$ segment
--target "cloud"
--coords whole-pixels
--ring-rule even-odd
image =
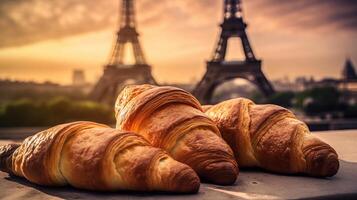
[[[65,37],[76,34],[102,29],[115,20],[116,8],[108,1],[103,1],[87,0],[83,1],[73,0],[54,1],[38,0],[2,0],[0,3],[0,31],[0,47],[21,45],[48,39]]]
[[[357,2],[354,0],[254,0],[250,2],[252,11],[248,12],[259,11],[258,15],[266,17],[269,20],[274,20],[274,23],[280,27],[284,27],[309,30],[310,29],[325,29],[345,31],[357,31]]]
[[[119,0],[108,0],[104,1],[90,0],[63,0],[59,1],[37,0],[1,0],[0,5],[0,48],[14,46],[24,45],[44,40],[62,38],[78,34],[101,30],[116,26],[117,22],[118,8]],[[251,0],[243,2],[249,16],[248,21],[257,22],[262,26],[257,27],[263,29],[273,24],[275,28],[283,29],[288,28],[312,30],[319,29],[327,29],[345,31],[357,31],[357,3],[353,0]],[[190,28],[198,28],[212,26],[212,20],[218,23],[221,13],[223,1],[217,0],[137,0],[138,13],[140,26],[180,26]]]

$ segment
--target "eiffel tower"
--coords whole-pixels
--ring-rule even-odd
[[[274,93],[274,90],[272,86],[261,70],[261,60],[256,59],[256,58],[251,47],[245,30],[248,25],[243,21],[241,0],[224,0],[224,20],[221,26],[221,33],[219,41],[211,60],[207,62],[207,69],[205,74],[192,93],[204,104],[210,103],[214,91],[216,87],[226,81],[237,78],[242,78],[251,82],[257,86],[264,95],[268,96]],[[242,44],[245,57],[245,60],[239,61],[233,61],[229,62],[225,61],[227,49],[228,39],[233,37],[237,37],[241,39]]]
[[[117,39],[108,64],[104,68],[104,72],[102,76],[91,92],[90,95],[91,99],[101,102],[109,103],[110,104],[114,103],[116,96],[125,85],[134,83],[139,84],[147,83],[156,84],[151,72],[151,67],[146,62],[139,40],[139,35],[136,29],[135,13],[134,6],[134,0],[122,0],[121,14],[120,27],[117,33]],[[135,61],[134,65],[124,64],[124,60],[125,44],[132,44]]]

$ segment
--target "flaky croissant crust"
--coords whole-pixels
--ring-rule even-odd
[[[89,122],[76,122],[60,125],[46,130],[26,139],[15,151],[11,145],[0,147],[0,160],[6,164],[3,170],[24,177],[30,181],[41,185],[60,186],[68,184],[80,188],[94,190],[124,190],[147,191],[193,192],[197,192],[199,187],[199,179],[193,170],[187,166],[174,160],[160,149],[152,147],[144,138],[132,132],[122,131],[110,128],[105,125]]]
[[[146,138],[153,146],[165,149],[173,158],[190,166],[205,180],[219,184],[230,184],[234,182],[238,174],[238,168],[231,149],[223,140],[219,131],[213,121],[206,116],[202,111],[200,103],[189,93],[181,89],[173,87],[158,87],[150,85],[139,85],[137,86],[127,86],[120,94],[116,102],[115,108],[117,123],[117,128],[137,132]]]
[[[201,104],[189,93],[181,89],[173,87],[165,86],[167,87],[157,87],[150,85],[141,85],[139,86],[127,86],[119,95],[115,104],[115,112],[117,123],[117,128],[121,129],[126,130],[138,129],[138,127],[147,117],[161,107],[174,103],[178,104],[179,103],[188,105],[202,112]]]
[[[311,134],[307,126],[297,118],[291,111],[276,105],[256,105],[250,100],[243,98],[238,98],[222,102],[213,106],[205,106],[204,109],[206,113],[217,125],[220,130],[223,137],[232,148],[238,162],[241,167],[261,167],[267,170],[279,173],[304,173],[313,176],[332,176],[337,173],[339,166],[338,157],[336,151],[330,146]]]

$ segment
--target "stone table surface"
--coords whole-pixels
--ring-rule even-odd
[[[331,178],[327,178],[323,179],[299,176],[287,176],[268,173],[258,170],[242,170],[236,183],[232,186],[220,186],[202,183],[198,194],[188,195],[177,195],[161,193],[147,194],[149,193],[130,193],[126,192],[106,193],[91,192],[72,188],[71,187],[59,188],[37,186],[21,178],[15,177],[10,177],[7,173],[0,172],[0,199],[105,199],[180,199],[191,200],[208,199],[217,200],[240,199],[357,199],[357,130],[352,130],[348,131],[340,131],[318,132],[312,133],[328,143],[335,148],[339,155],[340,161],[340,169],[337,175]],[[12,142],[11,140],[0,140],[0,144],[6,144]]]

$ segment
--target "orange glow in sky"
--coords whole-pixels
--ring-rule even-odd
[[[313,76],[317,78],[328,77],[339,77],[346,57],[350,57],[356,64],[357,61],[357,30],[344,29],[333,23],[322,26],[294,22],[294,19],[308,17],[307,21],[322,18],[316,13],[311,15],[310,11],[293,13],[280,16],[273,13],[274,9],[267,9],[260,0],[248,1],[244,2],[244,19],[249,25],[247,30],[250,41],[256,56],[263,60],[263,70],[270,79],[285,77],[294,78],[298,76]],[[218,38],[219,30],[218,24],[222,21],[222,6],[220,1],[202,0],[193,1],[185,0],[162,0],[159,4],[153,5],[152,1],[138,1],[137,10],[138,28],[141,42],[147,61],[153,68],[153,75],[159,83],[175,82],[185,83],[198,81],[203,75],[205,68],[205,63],[210,57]],[[7,45],[0,46],[0,78],[5,78],[40,81],[51,81],[66,84],[71,83],[71,74],[74,69],[84,69],[89,82],[94,82],[101,76],[103,67],[108,60],[115,37],[116,28],[117,0],[108,5],[109,14],[113,16],[91,31],[88,27],[82,31],[58,37],[52,37],[48,35],[39,36],[39,39],[21,44]],[[240,56],[241,50],[238,41],[231,41],[229,48],[228,56],[231,60]],[[70,21],[82,16],[66,15],[62,16]],[[207,2],[208,7],[201,7]],[[38,30],[46,27],[37,26]],[[0,35],[4,41],[8,39]],[[107,12],[104,7],[102,12]],[[287,18],[283,20],[279,18]]]

